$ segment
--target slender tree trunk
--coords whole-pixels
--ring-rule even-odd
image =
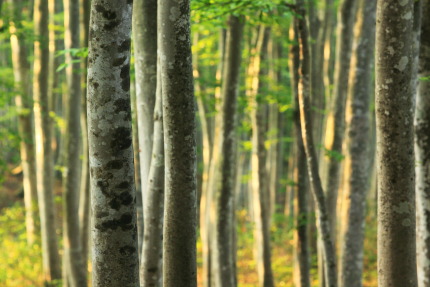
[[[68,52],[65,60],[69,64],[67,68],[68,99],[67,104],[66,117],[65,150],[65,161],[66,167],[63,174],[64,178],[63,209],[63,226],[64,254],[65,258],[63,267],[66,272],[69,286],[74,287],[83,287],[87,285],[86,274],[83,263],[81,243],[79,233],[79,219],[78,215],[79,205],[79,200],[81,163],[79,155],[80,153],[80,140],[81,134],[80,125],[81,77],[78,71],[80,67],[80,62]],[[66,27],[65,38],[65,45],[66,49],[78,49],[80,40],[79,29],[79,0],[64,0],[64,26]],[[78,61],[74,63],[71,61]]]
[[[34,61],[33,84],[36,150],[37,180],[37,186],[41,225],[42,249],[44,276],[46,283],[61,278],[61,270],[56,231],[53,186],[53,162],[51,144],[52,124],[49,113],[50,107],[48,96],[49,54],[48,39],[49,41],[48,21],[49,17],[47,0],[35,0],[34,9],[34,14],[35,32],[36,40],[34,44]]]
[[[135,63],[137,110],[138,131],[139,139],[140,173],[142,194],[137,194],[137,199],[138,217],[144,217],[143,208],[147,196],[148,180],[153,144],[154,110],[156,94],[157,76],[157,0],[142,0],[140,1],[134,1],[133,34]],[[138,226],[139,234],[139,251],[142,251],[143,233],[143,226]]]
[[[349,180],[345,183],[346,216],[341,216],[347,220],[343,240],[340,274],[340,285],[347,287],[362,287],[363,259],[363,247],[365,216],[366,194],[369,188],[370,181],[369,154],[368,147],[370,126],[369,117],[369,105],[371,98],[372,69],[375,38],[375,26],[376,0],[360,0],[360,12],[357,18],[354,53],[351,64],[350,84],[348,106],[351,115],[347,121],[348,127],[347,141],[348,145],[348,154],[346,162],[346,169],[351,173],[345,177]]]
[[[419,58],[419,81],[418,92],[416,101],[415,120],[414,124],[415,128],[415,165],[416,182],[415,187],[416,191],[417,225],[417,258],[418,286],[422,287],[429,286],[430,282],[430,180],[430,84],[430,3],[427,1],[422,1],[422,5],[421,42]]]
[[[376,103],[378,191],[378,286],[383,287],[417,286],[415,235],[414,157],[413,128],[413,90],[414,78],[412,74],[414,61],[412,45],[406,43],[412,43],[412,29],[414,17],[413,7],[415,2],[411,0],[399,1],[378,1],[376,29]]]
[[[168,287],[182,286],[193,287],[197,286],[196,269],[196,187],[196,146],[195,105],[194,99],[190,33],[190,9],[188,0],[179,2],[172,0],[160,1],[158,3],[158,26],[160,38],[159,47],[160,57],[163,106],[165,161],[166,159],[165,196],[163,258],[163,286]]]
[[[302,136],[306,154],[310,184],[316,204],[317,218],[317,225],[323,248],[325,279],[328,287],[337,287],[336,263],[335,253],[331,233],[327,208],[318,168],[318,161],[312,135],[312,125],[310,99],[310,63],[307,25],[305,19],[305,13],[303,0],[296,1],[298,15],[297,24],[299,33],[300,53],[299,86],[298,91],[299,99]]]
[[[144,237],[142,259],[140,274],[141,286],[162,286],[162,279],[163,223],[164,199],[164,169],[165,165],[164,158],[163,119],[161,77],[159,64],[157,70],[157,86],[156,101],[154,113],[154,134],[153,143],[151,164],[149,172],[147,195],[144,208]]]
[[[15,102],[20,114],[18,118],[18,129],[21,140],[20,145],[20,153],[23,172],[23,177],[24,199],[26,215],[26,227],[27,241],[29,245],[33,244],[36,233],[36,222],[38,219],[37,194],[36,167],[34,138],[33,123],[32,113],[30,112],[32,108],[31,89],[29,74],[30,65],[27,59],[28,52],[25,39],[22,33],[17,33],[21,28],[21,16],[23,4],[21,0],[16,0],[10,4],[13,15],[13,20],[10,24],[9,28],[12,54],[12,61],[14,73],[14,80],[18,93],[15,98]]]
[[[138,269],[139,268],[135,201],[134,174],[131,121],[130,99],[129,95],[130,83],[130,44],[132,1],[98,0],[93,0],[91,9],[88,81],[88,123],[89,147],[91,178],[92,236],[92,286],[138,286],[139,282]]]
[[[237,119],[236,112],[237,99],[239,88],[239,76],[242,50],[241,43],[243,32],[244,19],[233,16],[229,16],[229,27],[227,31],[226,46],[226,54],[224,59],[221,95],[222,103],[222,116],[220,136],[214,147],[217,151],[214,154],[215,168],[214,189],[216,210],[214,247],[213,254],[215,286],[235,286],[236,280],[235,269],[234,242],[233,237],[235,225],[233,220],[234,216],[234,193],[236,158],[236,149],[235,132]]]

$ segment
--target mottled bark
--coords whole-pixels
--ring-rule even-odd
[[[418,286],[422,287],[429,286],[430,282],[430,17],[430,3],[427,1],[422,1],[422,7],[421,40],[419,58],[419,79],[418,92],[416,100],[415,120],[414,124],[415,132],[415,166],[416,182],[415,187],[416,191],[417,233],[417,260]]]
[[[369,166],[369,133],[370,129],[369,112],[370,96],[373,92],[372,81],[372,68],[374,52],[376,1],[372,0],[361,0],[359,12],[355,29],[354,52],[351,63],[350,83],[348,105],[348,113],[347,124],[348,128],[347,139],[348,152],[345,164],[345,170],[351,173],[346,174],[345,193],[344,197],[346,206],[346,214],[341,217],[345,219],[345,228],[343,237],[340,273],[340,285],[347,287],[362,287],[363,259],[363,246],[365,217],[366,195],[370,186],[371,170]]]
[[[378,286],[385,287],[417,286],[415,238],[415,213],[414,174],[413,111],[413,63],[412,28],[414,16],[413,12],[414,0],[390,1],[378,1],[376,21],[376,109],[377,144],[378,197]]]
[[[234,246],[235,246],[233,237],[235,225],[234,220],[234,194],[235,178],[236,156],[236,126],[237,119],[236,112],[237,100],[239,88],[239,76],[242,50],[241,43],[243,32],[244,19],[234,16],[230,16],[229,19],[226,42],[226,54],[224,58],[221,95],[222,106],[221,125],[220,136],[215,144],[213,160],[215,161],[214,188],[215,202],[216,208],[213,253],[214,258],[213,262],[214,278],[215,286],[236,286]]]
[[[144,238],[140,271],[140,282],[141,286],[162,286],[162,280],[163,224],[164,198],[164,167],[165,169],[164,154],[163,123],[162,96],[162,92],[160,72],[161,72],[159,65],[157,66],[157,87],[156,100],[154,114],[154,133],[151,164],[149,172],[147,195],[144,208]]]
[[[138,217],[143,217],[142,208],[145,204],[146,195],[148,187],[148,180],[153,144],[153,134],[154,122],[153,124],[157,79],[157,0],[143,0],[139,1],[134,1],[133,6],[134,11],[133,24],[133,36],[135,63],[135,77],[136,87],[137,109],[138,132],[139,138],[140,172],[142,194],[137,194],[138,212]],[[143,226],[138,226],[139,234],[139,252],[142,248],[143,236]]]
[[[50,116],[50,105],[48,97],[49,55],[49,49],[48,42],[49,38],[48,25],[48,21],[49,17],[47,0],[35,0],[34,7],[35,39],[34,49],[33,88],[35,127],[35,134],[37,178],[37,187],[41,226],[42,248],[44,279],[48,282],[61,278],[61,269],[56,232],[53,188],[53,162],[51,145],[52,131],[52,124]]]
[[[158,0],[158,32],[161,39],[158,46],[160,55],[163,106],[165,161],[165,202],[163,238],[163,286],[169,287],[184,286],[195,287],[197,283],[196,272],[196,192],[196,133],[191,50],[190,31],[190,4],[188,0],[178,2],[174,0]]]
[[[130,58],[132,1],[98,0],[93,0],[91,8],[88,78],[88,126],[91,184],[92,234],[92,286],[96,287],[107,286],[137,286],[139,281],[138,270],[138,256],[133,157],[130,100]]]
[[[31,111],[32,107],[30,77],[29,76],[30,64],[27,59],[28,52],[26,45],[26,40],[23,34],[18,32],[22,27],[21,22],[22,4],[22,0],[17,0],[9,3],[13,17],[9,27],[12,56],[12,61],[15,85],[18,92],[15,98],[15,102],[19,113],[18,120],[18,130],[20,138],[20,150],[21,162],[23,173],[23,181],[26,229],[27,241],[29,245],[33,244],[36,233],[36,222],[38,219],[37,194],[36,167],[34,140],[33,120]]]
[[[335,252],[332,239],[327,207],[325,198],[318,169],[318,161],[316,151],[313,140],[312,131],[311,107],[310,102],[311,95],[310,88],[310,62],[307,25],[305,18],[305,13],[303,0],[296,0],[298,16],[297,23],[299,35],[300,51],[299,85],[298,90],[302,136],[306,155],[309,180],[316,205],[317,228],[321,237],[324,260],[324,271],[326,283],[328,287],[337,287],[336,264]]]

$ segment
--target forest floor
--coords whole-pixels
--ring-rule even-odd
[[[26,240],[22,188],[20,176],[8,175],[3,183],[0,183],[0,287],[37,287],[42,286],[42,271],[41,248],[37,242],[32,247],[28,247]],[[292,221],[283,215],[274,217],[271,231],[272,239],[272,266],[275,279],[275,286],[293,286],[293,279],[294,267],[293,252],[294,246]],[[257,287],[258,278],[256,270],[256,265],[253,254],[253,226],[246,211],[237,211],[237,278],[239,287]],[[368,216],[366,227],[366,233],[364,261],[364,272],[363,287],[377,287],[376,250],[376,223],[372,216]],[[202,270],[201,243],[199,239],[197,245],[198,256],[197,260],[198,266],[198,286],[202,286]],[[312,286],[318,286],[316,255],[311,258],[311,272]],[[61,207],[61,183],[57,181],[55,191],[57,205]],[[61,214],[58,212],[58,226],[61,221]]]

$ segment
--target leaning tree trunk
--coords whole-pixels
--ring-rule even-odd
[[[390,1],[378,1],[376,29],[376,110],[377,140],[378,199],[378,286],[385,287],[417,286],[415,238],[415,205],[414,172],[413,111],[413,90],[414,78],[412,74],[414,63],[412,41],[412,30],[414,15],[413,10],[414,0]]]
[[[361,0],[356,29],[354,54],[351,63],[351,71],[348,107],[351,113],[348,123],[347,143],[349,148],[346,163],[346,170],[350,172],[345,188],[346,210],[346,223],[343,241],[340,274],[340,285],[347,287],[362,287],[363,260],[363,248],[365,215],[366,195],[370,185],[370,173],[368,155],[369,155],[368,146],[370,126],[369,117],[369,107],[372,91],[372,70],[375,36],[375,24],[376,0]]]
[[[303,142],[305,149],[310,184],[316,204],[317,220],[317,225],[319,233],[321,237],[324,260],[324,266],[326,285],[329,287],[337,287],[336,264],[335,252],[332,239],[327,207],[318,169],[318,161],[312,135],[312,126],[310,98],[311,97],[310,86],[310,63],[308,37],[308,30],[305,17],[304,0],[296,0],[297,10],[298,15],[297,24],[299,33],[300,53],[299,84],[298,90],[299,94],[300,116]]]
[[[81,163],[79,155],[80,153],[80,140],[81,134],[80,125],[81,77],[78,71],[80,67],[80,61],[69,53],[66,54],[66,62],[69,63],[67,70],[67,80],[68,92],[66,109],[66,128],[67,132],[65,135],[65,161],[66,167],[63,173],[64,181],[63,204],[63,217],[64,265],[63,267],[70,287],[83,287],[87,285],[86,271],[84,267],[83,260],[81,242],[79,234],[79,219],[78,215],[79,205],[79,200]],[[79,48],[80,35],[79,34],[79,0],[64,0],[64,25],[66,29],[65,34],[65,48],[69,50]]]
[[[139,1],[134,1],[133,7],[134,11],[133,22],[133,36],[135,63],[135,74],[137,109],[138,135],[140,162],[141,194],[137,194],[137,207],[139,222],[143,222],[143,208],[147,196],[148,186],[148,179],[150,167],[153,143],[154,113],[154,109],[156,96],[157,78],[157,0],[141,0]],[[138,226],[139,234],[139,251],[142,251],[143,235],[143,226]]]
[[[107,286],[138,286],[139,279],[138,274],[139,261],[138,256],[133,157],[130,100],[129,92],[130,88],[130,58],[132,1],[103,0],[93,0],[91,9],[88,78],[88,128],[91,181],[92,235],[92,286],[96,287]]]
[[[151,164],[149,172],[147,194],[144,207],[144,238],[141,261],[140,274],[140,283],[142,287],[158,286],[162,286],[162,254],[163,222],[164,200],[164,169],[165,165],[164,158],[163,119],[161,80],[160,74],[161,70],[158,64],[157,71],[157,87],[156,100],[154,114],[154,133]]]
[[[221,95],[222,103],[222,115],[220,137],[214,147],[215,151],[213,160],[215,161],[214,187],[215,203],[216,207],[214,239],[213,262],[214,278],[215,286],[236,286],[235,264],[234,221],[234,194],[236,159],[236,146],[235,133],[237,118],[236,113],[237,99],[239,87],[239,76],[242,50],[241,43],[243,32],[243,26],[244,19],[234,16],[230,16],[229,19],[226,42],[226,53],[224,58]]]
[[[52,124],[50,116],[50,106],[48,97],[49,55],[49,47],[48,42],[49,38],[48,23],[49,16],[48,9],[48,0],[35,0],[34,7],[34,14],[35,32],[36,40],[34,44],[34,61],[33,86],[35,129],[36,159],[37,174],[37,187],[41,227],[43,266],[45,281],[49,282],[61,278],[60,258],[58,251],[58,245],[56,233],[54,200],[53,189],[53,161],[51,145],[52,131]]]
[[[419,58],[419,75],[420,79],[416,102],[415,119],[415,165],[416,183],[417,225],[417,260],[418,286],[423,287],[430,285],[430,203],[430,105],[430,5],[429,1],[422,1],[422,7],[421,42]]]
[[[193,287],[197,286],[196,269],[196,176],[196,133],[191,50],[190,31],[190,1],[186,0],[179,2],[175,0],[158,0],[158,32],[161,38],[159,45],[163,107],[165,159],[165,199],[163,247],[163,286],[168,287],[184,286]]]
[[[23,179],[24,199],[26,218],[26,227],[27,241],[29,245],[34,243],[36,232],[36,222],[38,219],[37,196],[36,167],[34,139],[33,122],[32,113],[25,110],[31,110],[32,106],[31,95],[31,88],[29,75],[30,65],[27,59],[28,52],[26,45],[26,40],[23,34],[18,32],[22,27],[21,20],[22,7],[23,5],[21,0],[16,0],[10,3],[13,17],[9,27],[12,56],[12,60],[14,75],[14,80],[18,93],[15,98],[16,106],[19,111],[18,122],[18,129],[21,140],[20,145],[20,150],[21,162],[23,173]]]

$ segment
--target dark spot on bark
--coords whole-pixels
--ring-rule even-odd
[[[130,71],[129,73],[130,69],[130,65],[128,64],[124,65],[121,69],[120,75],[121,79],[123,79],[129,77]]]
[[[127,225],[131,223],[132,221],[132,215],[129,213],[127,213],[122,215],[119,221],[122,225]]]
[[[112,209],[119,210],[121,205],[121,202],[117,199],[119,198],[114,197],[116,198],[113,198],[113,199],[109,201],[109,205]]]
[[[127,256],[131,255],[136,252],[136,248],[132,246],[124,246],[120,248],[119,251],[121,255]]]
[[[119,58],[114,59],[112,65],[115,66],[119,66],[123,64],[126,61],[127,57],[128,56],[124,56]]]
[[[147,271],[151,273],[153,273],[157,272],[158,268],[156,267],[151,267],[153,268],[148,268]]]
[[[127,112],[131,111],[130,110],[130,102],[128,100],[122,99],[117,99],[114,104],[116,108],[115,111],[117,113],[122,111]]]
[[[122,192],[119,197],[121,201],[122,204],[127,206],[131,204],[133,200],[133,198],[130,193],[131,192],[126,191],[124,192]]]
[[[109,20],[112,20],[116,18],[116,12],[107,10],[104,6],[100,5],[95,5],[95,10],[100,13],[101,13],[103,17]]]
[[[127,92],[130,90],[130,77],[126,77],[128,78],[124,78],[121,83],[121,86],[124,91]]]
[[[111,147],[114,151],[118,152],[118,151],[126,149],[130,147],[132,143],[131,133],[131,129],[123,127],[120,127],[114,130],[112,139],[111,143]]]
[[[100,86],[99,85],[97,82],[93,82],[92,84],[95,90],[96,89]]]
[[[105,181],[97,181],[97,185],[100,189],[102,193],[106,196],[108,195],[108,190],[109,184]]]
[[[105,217],[109,215],[109,213],[105,211],[98,211],[100,212],[96,212],[96,218],[101,218]]]
[[[121,169],[123,165],[123,162],[120,160],[113,160],[109,161],[106,165],[106,169]]]
[[[132,40],[128,39],[124,41],[118,46],[118,52],[125,52],[129,50],[131,45],[131,41]]]
[[[123,231],[127,230],[131,230],[132,228],[136,226],[132,224],[131,225],[133,217],[130,213],[126,213],[121,216],[120,219],[116,219],[108,220],[99,224],[96,224],[96,228],[102,231],[105,231],[109,229],[114,230],[116,230],[119,226]]]
[[[133,0],[127,0],[127,4],[130,4],[130,6],[133,2]]]
[[[124,181],[122,182],[116,186],[116,188],[123,189],[128,188],[130,185],[130,183],[126,181]]]
[[[104,25],[104,29],[109,31],[110,30],[114,29],[116,27],[120,24],[120,21],[118,20],[111,20],[110,22]]]

